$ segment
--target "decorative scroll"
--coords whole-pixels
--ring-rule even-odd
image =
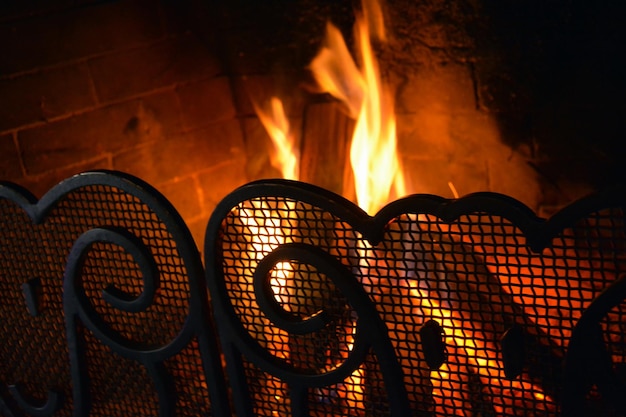
[[[474,194],[455,201],[427,195],[416,195],[391,203],[373,218],[336,194],[302,183],[278,180],[253,183],[234,191],[217,208],[208,225],[205,248],[207,279],[239,416],[302,415],[495,416],[620,415],[624,407],[616,400],[626,361],[623,296],[618,279],[626,267],[625,196],[623,190],[583,199],[547,221],[537,218],[526,206],[505,196],[489,193]],[[370,302],[355,298],[346,282],[358,283]],[[593,373],[583,362],[596,353],[599,371]],[[386,356],[385,349],[370,343],[376,339],[392,346],[393,356]],[[319,265],[321,260],[333,266],[332,271]],[[614,294],[607,305],[603,291]],[[394,360],[401,369],[402,377],[395,372]],[[362,335],[369,343],[358,343]]]
[[[475,194],[455,201],[420,194],[391,203],[373,218],[337,195],[310,185],[287,181],[265,181],[244,186],[222,200],[208,224],[205,246],[206,285],[198,252],[181,218],[163,197],[142,181],[119,173],[93,172],[70,178],[52,189],[39,201],[16,185],[0,183],[0,413],[4,416],[126,416],[130,415],[231,416],[231,402],[238,416],[476,416],[618,416],[626,410],[622,396],[626,355],[625,285],[626,253],[625,194],[622,189],[581,200],[548,220],[542,220],[517,201],[497,194]],[[222,372],[222,354],[228,371],[228,384]],[[218,325],[221,352],[212,325]]]
[[[38,202],[24,190],[9,184],[0,185],[0,289],[3,300],[0,304],[0,366],[2,413],[8,415],[58,416],[199,415],[230,415],[212,321],[207,320],[206,288],[202,280],[203,272],[198,253],[189,232],[178,214],[158,192],[136,178],[114,172],[93,172],[73,177],[57,185]]]

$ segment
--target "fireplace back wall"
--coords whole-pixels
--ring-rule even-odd
[[[39,2],[3,2],[0,11],[0,178],[22,184],[39,196],[59,180],[88,169],[117,169],[139,176],[164,193],[181,213],[200,243],[206,222],[216,203],[229,191],[248,181],[279,174],[269,164],[270,142],[253,111],[251,100],[263,103],[272,93],[284,96],[303,154],[303,179],[341,192],[339,185],[330,182],[318,165],[329,158],[310,155],[311,150],[335,146],[335,165],[341,166],[351,125],[334,103],[301,87],[308,82],[306,66],[317,50],[328,18],[340,26],[348,40],[353,19],[351,2],[277,1],[265,2],[151,1],[147,0],[91,1],[54,0]],[[619,166],[624,154],[621,121],[624,111],[623,65],[617,51],[626,31],[617,23],[625,8],[610,2],[594,2],[592,6],[564,0],[551,3],[465,0],[456,2],[395,2],[384,9],[393,42],[378,49],[384,74],[396,90],[400,152],[414,192],[429,192],[451,197],[449,181],[463,194],[485,189],[510,194],[546,215],[586,192],[624,179]]]

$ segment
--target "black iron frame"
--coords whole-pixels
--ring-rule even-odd
[[[345,265],[315,246],[295,243],[281,245],[260,261],[254,274],[254,293],[259,306],[273,324],[293,334],[305,334],[325,326],[328,318],[324,310],[303,320],[286,312],[273,297],[268,278],[270,269],[280,261],[295,261],[312,265],[332,279],[358,315],[356,339],[353,349],[345,362],[331,371],[313,374],[305,372],[270,354],[243,328],[230,300],[224,281],[221,245],[223,220],[242,202],[263,197],[278,197],[316,206],[341,219],[374,245],[381,241],[387,224],[401,214],[432,215],[450,224],[466,214],[485,212],[505,218],[522,231],[531,250],[538,253],[550,246],[553,237],[589,213],[606,207],[626,208],[626,194],[623,189],[612,190],[582,200],[565,209],[547,221],[539,218],[524,205],[508,197],[491,193],[478,193],[454,201],[428,195],[415,195],[393,202],[372,217],[344,198],[312,185],[282,180],[267,180],[249,184],[234,191],[218,205],[207,226],[204,250],[206,273],[190,233],[180,216],[169,202],[151,186],[136,178],[119,172],[99,171],[78,175],[60,183],[38,201],[27,191],[13,184],[0,183],[0,200],[16,206],[28,215],[34,228],[49,221],[53,209],[61,200],[86,187],[98,186],[117,190],[143,202],[165,226],[172,236],[187,273],[189,308],[183,327],[171,342],[161,346],[146,345],[127,338],[111,327],[92,306],[83,288],[82,271],[86,257],[95,244],[105,242],[121,248],[133,258],[142,274],[144,288],[140,294],[130,294],[112,285],[102,290],[102,299],[116,309],[130,314],[148,311],[160,288],[162,276],[144,237],[138,237],[123,227],[105,222],[82,232],[67,252],[63,280],[63,312],[71,382],[71,410],[62,395],[69,388],[50,387],[43,402],[34,402],[29,396],[42,397],[40,393],[27,393],[17,381],[7,381],[5,375],[0,375],[0,381],[8,386],[0,399],[0,409],[4,415],[50,416],[72,414],[78,416],[91,414],[90,378],[86,370],[84,328],[93,333],[98,340],[118,355],[141,364],[152,378],[159,404],[159,416],[178,415],[173,375],[164,363],[197,340],[209,392],[211,416],[231,416],[231,404],[239,417],[254,415],[249,389],[242,367],[243,358],[252,361],[262,370],[287,383],[291,399],[291,413],[295,416],[309,416],[307,393],[309,389],[334,384],[344,379],[362,363],[366,353],[371,351],[378,359],[388,395],[389,411],[396,416],[412,415],[402,370],[385,324],[373,303],[372,298]],[[590,303],[572,333],[563,370],[565,377],[560,401],[563,415],[574,416],[584,413],[584,397],[591,385],[597,385],[602,394],[618,413],[626,413],[621,396],[622,386],[602,340],[599,322],[626,298],[626,280],[622,276]],[[520,328],[513,326],[502,340],[503,366],[508,377],[515,378],[525,366]],[[430,367],[436,370],[446,359],[439,323],[430,320],[420,330],[422,350]],[[32,317],[47,313],[39,310],[38,295],[43,282],[35,278],[17,284],[24,297],[25,311]],[[0,243],[6,248],[15,243],[0,230]],[[2,270],[0,278],[5,280],[13,271]],[[222,367],[222,353],[226,364],[226,376]],[[41,369],[41,377],[45,379],[47,370]],[[20,247],[21,251],[28,252],[32,248]],[[24,333],[24,343],[28,343],[28,334]],[[55,219],[61,224],[68,219]]]

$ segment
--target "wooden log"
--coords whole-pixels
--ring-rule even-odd
[[[309,105],[305,110],[301,136],[300,177],[302,181],[317,185],[354,200],[354,186],[350,185],[352,177],[349,160],[349,149],[354,125],[354,121],[348,117],[339,103],[335,102],[323,102]]]

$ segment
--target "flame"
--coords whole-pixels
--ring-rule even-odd
[[[344,104],[350,116],[356,120],[350,151],[350,160],[354,175],[357,202],[367,213],[374,214],[390,200],[406,194],[406,186],[397,150],[396,125],[393,99],[388,86],[383,82],[371,40],[386,41],[382,10],[377,0],[362,0],[362,13],[356,13],[354,26],[358,63],[354,60],[339,29],[331,23],[327,24],[324,44],[310,65],[311,72],[321,89]],[[470,407],[464,394],[464,385],[467,381],[455,381],[451,376],[466,373],[460,369],[471,369],[486,386],[501,386],[503,390],[511,388],[540,400],[550,399],[541,389],[526,378],[514,381],[507,381],[498,361],[492,354],[498,348],[487,342],[479,327],[472,332],[462,327],[464,319],[461,314],[441,304],[425,290],[409,284],[408,295],[417,302],[425,315],[437,319],[444,328],[452,331],[445,340],[449,350],[457,360],[446,363],[439,370],[431,372],[431,380],[437,413],[462,415]],[[282,101],[276,97],[270,99],[270,111],[266,113],[255,105],[257,115],[271,138],[275,149],[271,161],[273,166],[281,171],[284,178],[298,179],[298,155]],[[277,225],[265,225],[264,234],[256,221],[247,221],[253,233],[258,236],[252,244],[255,254],[265,254],[289,238]],[[343,400],[351,409],[362,409],[364,405],[364,393],[365,373],[363,368],[359,368],[343,382],[346,389]],[[271,278],[271,285],[276,298],[288,309],[290,295],[286,289],[294,268],[287,262],[276,266]],[[274,340],[275,354],[285,359],[289,357],[288,334],[276,334]],[[365,242],[356,249],[360,259],[358,268],[367,268],[367,252],[374,249]],[[493,395],[493,408],[500,413],[511,404],[504,403],[498,395]],[[453,182],[447,182],[455,199],[459,196]],[[280,398],[284,395],[284,386],[275,386]],[[254,218],[245,213],[243,218]],[[350,350],[353,340],[348,340]]]
[[[321,88],[344,104],[350,116],[356,120],[350,151],[350,159],[354,176],[357,201],[360,207],[369,213],[375,213],[391,199],[391,191],[394,187],[396,196],[405,194],[405,186],[396,149],[396,126],[393,101],[387,87],[381,79],[377,61],[371,43],[371,32],[379,40],[385,40],[384,22],[379,3],[375,0],[364,0],[362,4],[363,14],[356,13],[355,30],[358,51],[360,55],[360,65],[357,65],[350,54],[340,31],[332,23],[327,24],[324,45],[310,64],[310,69],[316,81]],[[364,370],[358,367],[347,381],[349,396],[345,399],[351,408],[362,409],[364,398],[363,386]],[[367,248],[357,248],[360,256]]]
[[[291,133],[289,121],[285,113],[282,101],[276,97],[270,98],[270,112],[266,113],[254,103],[255,110],[261,122],[270,136],[274,145],[274,152],[271,156],[271,162],[274,167],[280,170],[283,178],[297,180],[298,178],[298,153],[296,147],[295,141]]]
[[[406,187],[397,150],[396,125],[392,96],[387,85],[383,82],[371,42],[372,38],[385,41],[385,34],[381,9],[377,0],[362,0],[363,15],[357,13],[355,21],[355,38],[360,60],[358,66],[350,54],[340,31],[328,22],[324,45],[309,66],[317,83],[322,89],[343,103],[356,122],[351,144],[350,159],[353,171],[358,204],[368,213],[374,214],[392,198],[406,194]],[[497,360],[490,355],[497,348],[480,342],[486,338],[474,337],[462,330],[463,319],[459,313],[446,308],[430,297],[427,292],[415,287],[409,290],[409,295],[420,303],[427,316],[434,317],[447,329],[454,329],[448,338],[449,347],[462,362],[446,363],[441,370],[432,372],[431,377],[437,409],[444,414],[463,414],[468,399],[463,396],[463,381],[450,381],[450,374],[459,374],[459,367],[469,367],[486,383],[499,380],[503,387],[511,386],[538,398],[546,397],[541,389],[525,379],[510,382],[506,379]],[[366,253],[372,249],[365,241],[357,249],[361,268],[367,268]],[[495,396],[493,405],[496,410],[503,410],[508,405],[498,401],[500,396]],[[458,199],[458,193],[453,183],[449,182],[449,186],[454,196]],[[480,336],[480,330],[476,330],[474,336]],[[355,403],[363,400],[359,397]]]
[[[388,87],[383,83],[371,41],[372,25],[375,39],[385,40],[382,12],[379,5],[375,0],[363,0],[363,15],[356,13],[355,31],[361,66],[357,66],[350,54],[340,31],[329,22],[327,26],[325,44],[310,65],[313,76],[322,89],[342,102],[347,108],[351,116],[357,120],[351,143],[350,158],[355,180],[355,186],[358,204],[367,212],[373,214],[391,199],[393,188],[396,196],[407,194],[399,158],[396,149],[396,125],[393,101]]]

